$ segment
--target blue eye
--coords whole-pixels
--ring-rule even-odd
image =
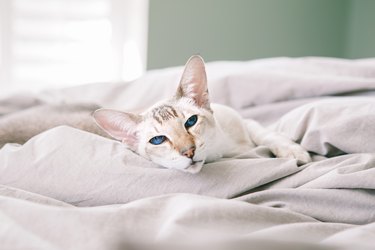
[[[156,136],[150,139],[149,142],[154,145],[158,145],[162,143],[166,140],[166,137],[162,135],[160,136]]]
[[[198,119],[197,115],[194,115],[192,116],[186,121],[184,126],[186,127],[184,128],[189,128],[195,125]]]

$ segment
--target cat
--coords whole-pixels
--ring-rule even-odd
[[[266,145],[276,157],[296,159],[297,164],[305,164],[311,161],[310,155],[303,147],[278,133],[268,130],[255,121],[242,119],[236,111],[224,105],[210,103],[205,66],[202,57],[195,55],[190,58],[186,64],[176,94],[168,100],[160,101],[142,113],[138,114],[108,109],[99,109],[94,112],[93,116],[98,126],[115,139],[122,141],[128,148],[143,157],[163,167],[191,173],[198,173],[202,168],[204,163],[215,161],[223,157],[232,157],[252,149],[257,145]]]

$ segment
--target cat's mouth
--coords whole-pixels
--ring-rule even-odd
[[[193,161],[191,165],[184,169],[183,171],[194,174],[199,173],[203,166],[204,162],[203,160],[201,161]]]

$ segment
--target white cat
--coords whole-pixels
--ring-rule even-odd
[[[237,112],[230,108],[222,105],[210,103],[204,61],[200,56],[192,56],[187,63],[175,96],[170,99],[157,103],[141,114],[136,114],[107,109],[98,109],[93,115],[98,125],[110,135],[115,138],[122,141],[127,147],[141,156],[154,162],[161,166],[172,169],[176,169],[191,173],[198,173],[205,162],[211,162],[223,157],[231,157],[249,150],[257,145],[263,145],[268,146],[273,154],[278,157],[297,159],[298,164],[304,164],[310,162],[311,158],[304,148],[287,138],[277,133],[269,131],[256,122],[249,120],[243,120]]]

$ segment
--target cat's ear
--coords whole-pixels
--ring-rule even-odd
[[[186,64],[176,95],[177,98],[186,97],[193,100],[197,106],[211,110],[210,107],[209,97],[207,85],[207,80],[204,61],[203,62],[203,58],[197,55],[195,55],[190,58]]]
[[[116,139],[120,140],[127,145],[134,151],[138,143],[137,131],[137,127],[142,120],[142,117],[139,115],[108,109],[97,109],[93,114],[94,119],[99,126],[110,135]]]

